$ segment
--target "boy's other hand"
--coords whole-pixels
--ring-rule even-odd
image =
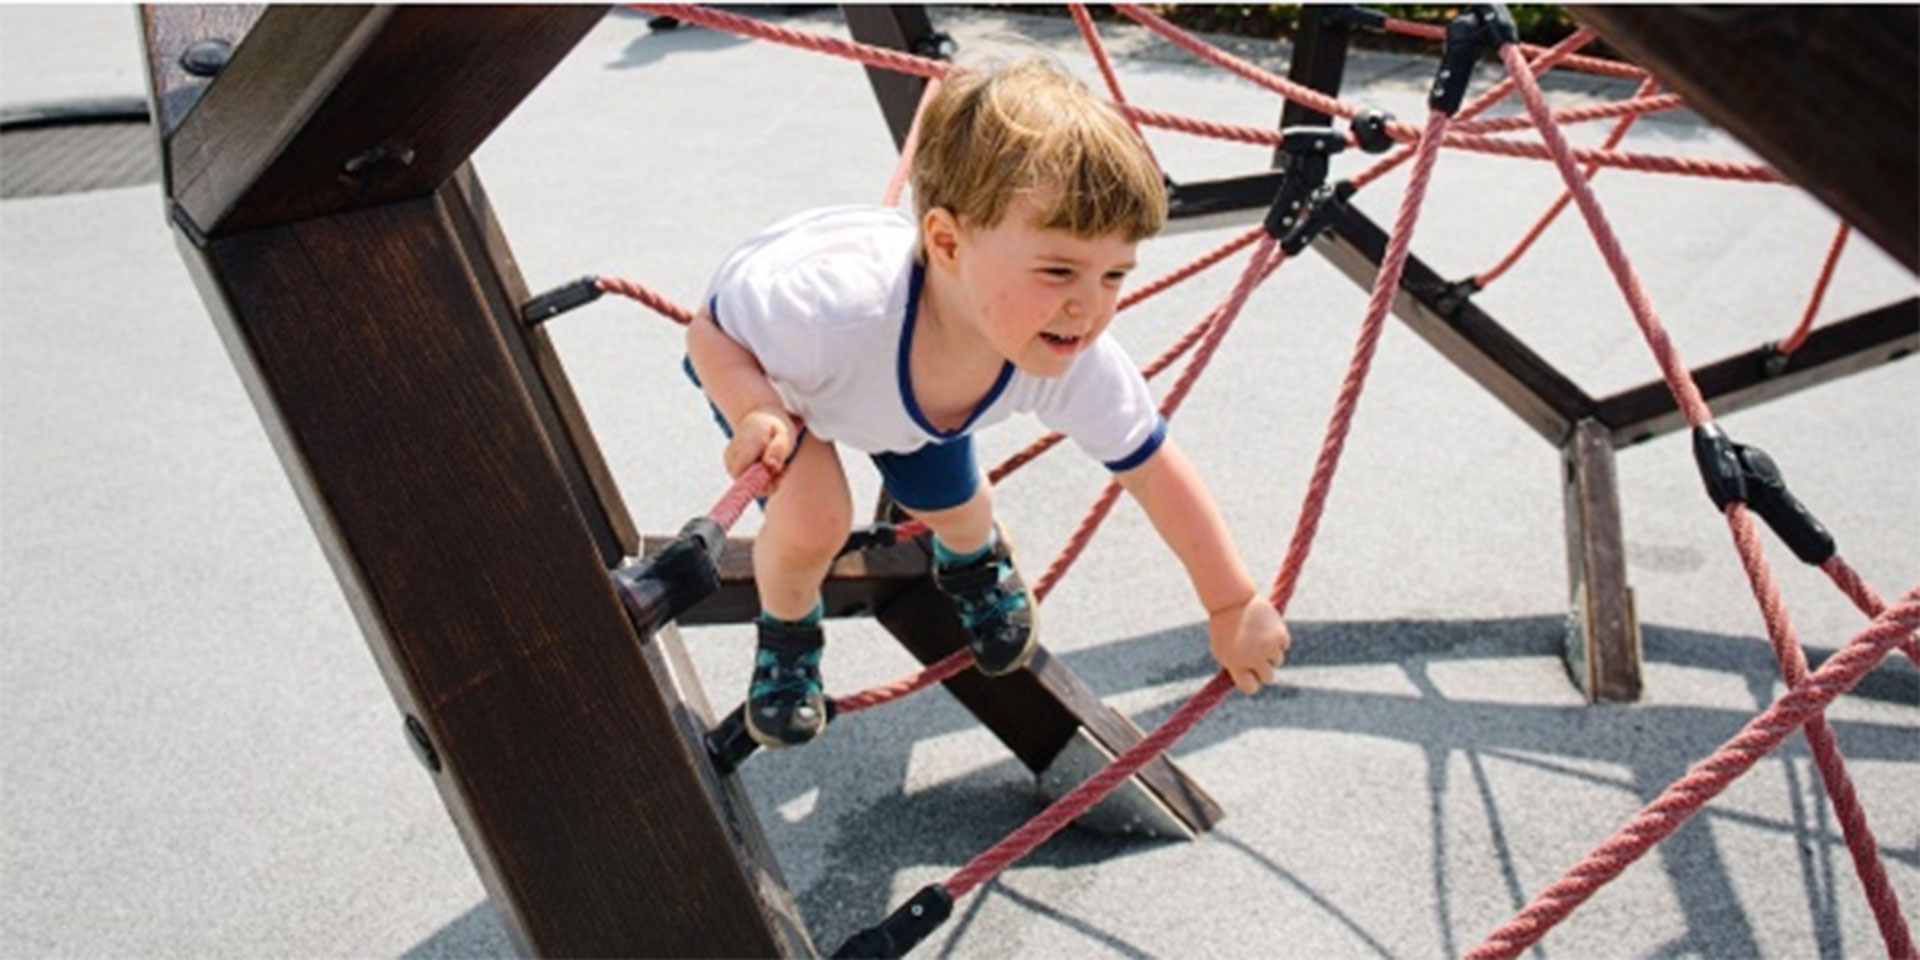
[[[1286,625],[1274,607],[1263,597],[1256,596],[1244,603],[1210,614],[1208,624],[1210,647],[1213,656],[1241,691],[1249,695],[1257,693],[1260,687],[1273,682],[1274,672],[1285,660],[1291,641]]]
[[[757,462],[764,464],[776,479],[768,484],[767,493],[772,494],[779,474],[793,453],[797,432],[792,420],[782,411],[759,407],[743,416],[723,454],[725,467],[730,476],[737,478]]]

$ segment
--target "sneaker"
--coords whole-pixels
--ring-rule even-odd
[[[759,621],[758,625],[758,646],[745,715],[746,727],[751,737],[761,745],[773,748],[805,744],[821,734],[827,718],[819,665],[825,638],[819,625],[802,626]]]
[[[1029,662],[1037,642],[1035,599],[1015,566],[1007,538],[996,529],[995,545],[978,559],[951,567],[935,563],[933,577],[937,586],[954,600],[962,622],[968,632],[970,649],[980,672],[988,676],[1000,676],[1019,670]]]

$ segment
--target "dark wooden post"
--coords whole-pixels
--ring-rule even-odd
[[[858,42],[928,55],[929,51],[920,48],[935,35],[925,5],[845,4],[842,8],[852,38]],[[925,78],[867,66],[866,71],[896,147],[903,147],[927,83]]]
[[[614,596],[604,555],[616,534],[618,506],[589,507],[582,453],[554,432],[555,398],[525,377],[530,358],[510,346],[516,278],[466,160],[480,142],[604,13],[599,7],[380,8],[274,7],[257,16],[217,80],[183,96],[174,62],[224,10],[154,7],[144,14],[173,207],[183,253],[361,626],[390,691],[506,927],[521,949],[541,955],[809,956],[814,950],[743,797],[709,768],[701,736],[711,717],[671,629],[640,639]]]

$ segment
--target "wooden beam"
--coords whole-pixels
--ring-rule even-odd
[[[481,295],[445,195],[240,235],[186,253],[402,712],[423,726],[442,765],[434,779],[509,930],[524,948],[541,954],[804,953],[809,947],[779,940],[754,877],[772,867],[745,865],[699,773],[706,757],[698,742],[674,736],[674,712],[660,697],[510,361],[486,320],[493,306]],[[683,923],[691,909],[707,917],[695,930]]]
[[[1688,105],[1735,136],[1789,178],[1807,189],[1912,271],[1920,273],[1920,55],[1920,15],[1912,5],[1740,6],[1578,5],[1570,8],[1577,19],[1684,98]]]
[[[947,689],[1038,775],[1047,771],[1080,728],[1116,756],[1141,738],[1141,732],[1121,714],[1106,706],[1070,669],[1041,649],[1027,669],[994,681],[968,670],[947,683]],[[873,615],[923,664],[931,664],[964,647],[966,639],[950,601],[931,583],[928,548],[916,541],[846,554],[836,562],[822,588],[827,617]],[[681,624],[749,623],[760,611],[753,579],[751,538],[729,538],[719,562],[720,590],[679,617]],[[1138,783],[1193,832],[1205,831],[1225,815],[1219,805],[1196,783],[1162,756],[1138,774]],[[648,555],[672,542],[671,536],[647,536],[644,541]]]
[[[162,138],[172,135],[206,90],[212,78],[188,72],[183,60],[189,50],[205,43],[229,51],[238,47],[267,8],[262,4],[199,5],[142,5],[141,20],[146,48],[151,51],[147,75],[155,125]]]
[[[553,441],[554,456],[607,568],[639,551],[639,535],[546,329],[522,323],[521,308],[531,296],[478,178],[470,164],[462,164],[451,180],[454,189],[448,196],[453,220],[469,259],[477,268],[483,294],[488,298],[492,317],[502,322],[500,332],[546,435]]]
[[[843,4],[842,10],[853,41],[916,54],[916,47],[935,34],[925,5]],[[897,149],[902,149],[928,82],[925,78],[869,66],[865,69]]]
[[[601,17],[604,6],[383,7],[272,6],[258,19],[227,65],[170,137],[167,163],[175,201],[187,220],[209,237],[429,195],[436,190]]]
[[[825,616],[832,618],[868,616],[919,580],[930,576],[930,558],[925,547],[916,541],[875,548],[845,554],[833,564],[822,587]],[[753,538],[729,537],[717,563],[721,589],[682,613],[677,622],[685,625],[752,622],[760,611],[752,564]],[[642,540],[642,554],[651,557],[676,539],[671,535],[646,535]]]
[[[1691,373],[1703,396],[1721,416],[1914,354],[1920,347],[1920,298],[1912,298],[1816,328],[1796,352],[1782,359],[1770,344],[1694,369]],[[1597,418],[1609,427],[1616,448],[1637,443],[1686,426],[1665,380],[1655,380],[1599,401]]]
[[[1584,391],[1468,299],[1451,295],[1448,283],[1417,256],[1408,255],[1392,311],[1415,332],[1557,448],[1564,443],[1576,421],[1593,416],[1595,403]],[[1372,289],[1387,243],[1387,234],[1353,205],[1313,244],[1363,289]]]
[[[1565,658],[1574,682],[1591,701],[1632,702],[1643,692],[1641,638],[1626,572],[1624,541],[1610,431],[1593,419],[1580,420],[1563,448],[1566,535],[1572,613],[1566,638]]]
[[[452,219],[461,198],[452,187],[434,196],[182,246],[207,301],[401,711],[424,734],[439,762],[434,779],[507,929],[523,949],[542,955],[803,955],[811,951],[785,888],[764,882],[778,870],[728,826],[752,814],[721,810],[700,740],[676,733],[676,705],[656,693],[664,682],[641,652],[497,330],[496,305],[480,293],[477,268]]]
[[[993,679],[970,669],[945,682],[945,688],[1037,775],[1047,770],[1081,728],[1116,757],[1144,737],[1128,718],[1104,704],[1075,674],[1041,646],[1025,669]],[[878,621],[923,664],[930,665],[967,646],[966,635],[950,599],[927,577],[894,598],[876,612]],[[1200,785],[1161,754],[1136,773],[1133,779],[1195,833],[1205,832],[1224,817],[1224,812]]]

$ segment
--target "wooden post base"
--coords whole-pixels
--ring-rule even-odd
[[[1642,688],[1641,638],[1626,574],[1623,538],[1610,430],[1597,420],[1579,420],[1563,450],[1566,523],[1571,601],[1565,656],[1573,680],[1591,701],[1632,702],[1639,698]]]

